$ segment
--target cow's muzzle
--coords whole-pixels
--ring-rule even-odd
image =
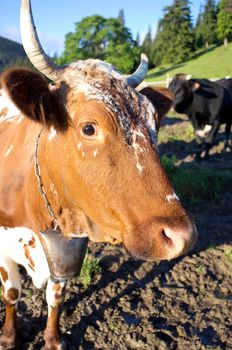
[[[169,260],[185,254],[194,246],[198,236],[196,227],[191,217],[187,213],[184,217],[168,218],[154,218],[153,220],[141,225],[139,225],[131,231],[125,234],[123,242],[126,250],[133,256],[139,258],[147,260]]]

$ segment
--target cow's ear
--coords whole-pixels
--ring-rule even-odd
[[[67,118],[64,107],[59,104],[58,89],[53,88],[50,91],[48,82],[38,73],[26,69],[18,68],[15,68],[8,70],[1,77],[3,87],[5,88],[14,104],[21,110],[21,112],[31,119],[49,126],[53,126],[57,129],[64,130],[67,128]]]
[[[173,94],[168,88],[160,87],[154,87],[150,86],[142,89],[139,92],[147,97],[153,104],[158,114],[159,115],[154,117],[158,118],[157,121],[158,126],[159,126],[162,118],[168,111],[171,107],[174,99],[174,95]]]

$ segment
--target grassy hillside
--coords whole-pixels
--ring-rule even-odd
[[[26,58],[26,55],[22,45],[18,43],[0,36],[0,73],[5,68],[14,64],[21,65]]]
[[[171,77],[178,73],[184,73],[193,75],[193,77],[202,78],[220,78],[228,76],[232,76],[232,42],[228,46],[212,47],[206,50],[200,51],[196,53],[194,59],[189,61],[174,65],[164,66],[153,69],[149,71],[146,81],[161,81],[166,80],[168,74]]]

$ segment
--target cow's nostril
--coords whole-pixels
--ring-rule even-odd
[[[171,238],[167,236],[167,233],[166,235],[165,230],[162,230],[161,232],[162,238],[167,245],[171,247],[172,245],[173,247],[173,242]]]

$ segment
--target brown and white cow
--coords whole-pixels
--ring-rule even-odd
[[[28,56],[36,68],[55,83],[50,86],[39,73],[23,69],[12,69],[4,73],[1,79],[2,87],[0,92],[0,272],[4,301],[6,305],[6,316],[0,339],[0,349],[9,349],[14,347],[17,341],[16,307],[21,293],[21,288],[17,264],[23,265],[37,287],[41,288],[47,284],[46,295],[48,307],[48,319],[45,334],[45,349],[64,349],[58,330],[59,311],[66,280],[57,280],[53,278],[49,264],[49,258],[45,251],[41,234],[57,226],[63,237],[88,236],[90,240],[123,244],[127,251],[136,257],[150,260],[161,259],[171,259],[187,252],[194,244],[197,234],[193,221],[182,207],[169,182],[160,162],[156,144],[157,128],[161,115],[170,106],[160,94],[144,92],[145,96],[134,89],[144,79],[147,69],[147,59],[143,55],[139,68],[132,76],[125,78],[107,63],[91,59],[80,61],[61,67],[52,63],[41,47],[34,26],[29,0],[21,0],[21,31],[23,43]],[[61,252],[61,264],[65,265],[67,256]],[[159,117],[155,108],[160,111]]]

